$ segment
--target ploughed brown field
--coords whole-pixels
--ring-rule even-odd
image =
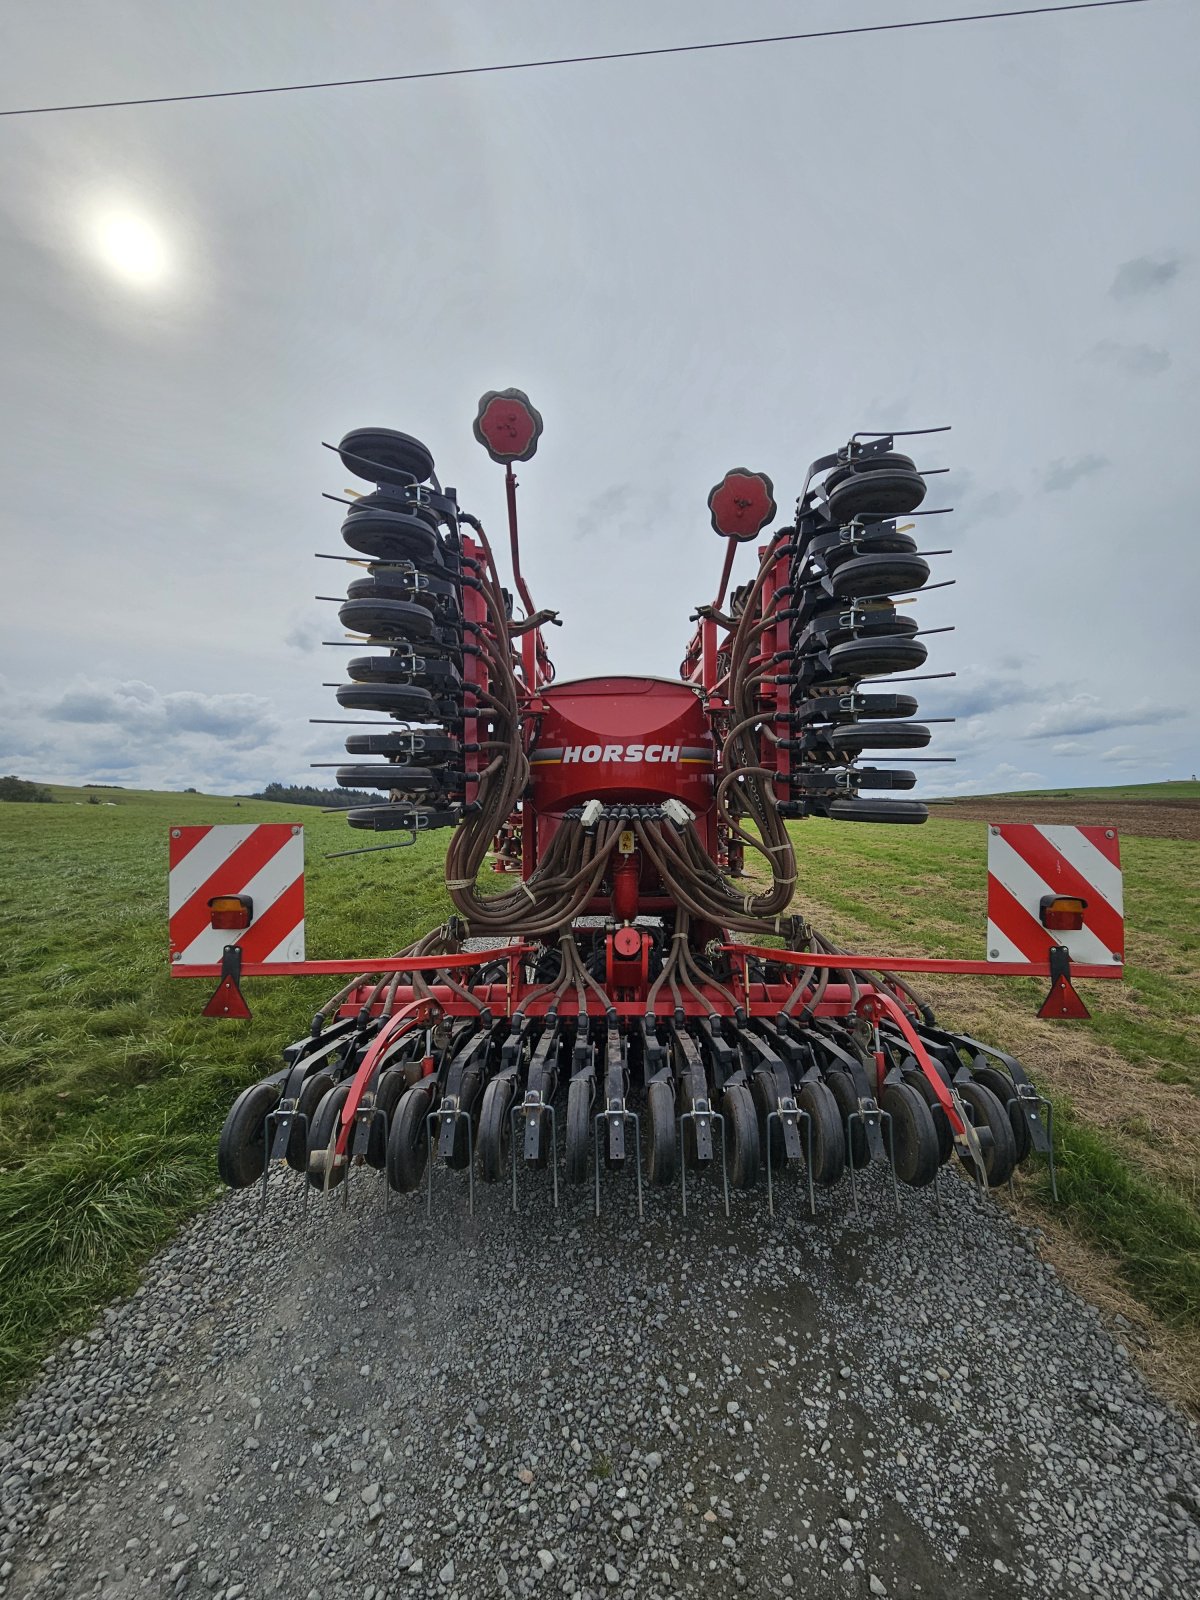
[[[939,805],[938,811],[955,820],[995,821],[998,817],[1006,822],[1113,826],[1122,835],[1193,841],[1200,841],[1200,800],[1188,798],[1148,802],[1110,801],[1090,796],[1065,799],[1002,796],[998,800],[973,797]]]

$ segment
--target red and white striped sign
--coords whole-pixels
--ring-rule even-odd
[[[988,853],[987,958],[999,962],[1046,961],[1051,945],[1065,945],[1076,965],[1121,965],[1124,958],[1123,888],[1117,830],[1098,826],[989,824]],[[1074,896],[1086,901],[1082,930],[1050,931],[1041,924],[1041,901],[1048,895]]]
[[[287,962],[304,960],[304,847],[302,826],[282,823],[175,827],[169,831],[169,921],[171,961],[183,964],[220,963],[225,945],[239,944],[246,962]],[[252,920],[245,930],[213,929],[208,900],[223,895],[246,895],[252,901]]]

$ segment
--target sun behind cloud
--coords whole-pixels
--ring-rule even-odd
[[[132,288],[151,289],[163,283],[171,273],[171,258],[166,239],[160,229],[145,215],[131,208],[111,208],[99,212],[94,219],[91,231],[92,248],[100,262],[117,278]]]

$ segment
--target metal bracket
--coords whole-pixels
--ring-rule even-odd
[[[775,1217],[773,1182],[771,1123],[779,1120],[784,1132],[786,1149],[789,1133],[798,1134],[799,1126],[803,1124],[804,1153],[810,1214],[814,1218],[816,1214],[812,1159],[812,1119],[810,1114],[798,1106],[793,1097],[785,1097],[780,1099],[778,1109],[769,1112],[766,1121],[766,1156],[769,1214]]]
[[[547,1113],[550,1119],[551,1147],[550,1165],[552,1174],[553,1204],[555,1211],[559,1206],[557,1122],[554,1106],[544,1100],[540,1092],[536,1090],[529,1090],[521,1104],[513,1107],[510,1113],[510,1141],[512,1176],[512,1200],[514,1213],[518,1211],[518,1178],[517,1123],[519,1117],[524,1119],[526,1134],[526,1157],[528,1165],[529,1130],[531,1117],[540,1128],[541,1112]]]
[[[695,1098],[689,1111],[681,1113],[678,1119],[679,1161],[682,1216],[687,1217],[686,1156],[685,1123],[695,1122],[697,1165],[708,1165],[712,1156],[712,1129],[717,1129],[721,1157],[724,1207],[726,1218],[730,1216],[730,1199],[724,1130],[725,1120],[722,1114],[714,1112],[707,1098]],[[707,1147],[707,1156],[702,1155],[702,1148]]]
[[[474,1150],[472,1120],[469,1113],[459,1107],[456,1100],[444,1101],[438,1109],[429,1113],[425,1119],[428,1150],[427,1159],[427,1216],[432,1215],[434,1152],[434,1124],[441,1124],[443,1139],[449,1127],[451,1148],[453,1143],[453,1134],[458,1120],[465,1120],[467,1131],[468,1159],[467,1164],[469,1200],[469,1213],[473,1217],[475,1209],[474,1180]]]
[[[859,1108],[847,1116],[847,1159],[850,1170],[853,1205],[856,1218],[860,1213],[857,1186],[857,1172],[853,1156],[853,1123],[862,1121],[872,1153],[871,1160],[879,1159],[874,1152],[876,1141],[882,1155],[884,1150],[884,1132],[886,1136],[886,1158],[891,1177],[893,1196],[896,1212],[900,1213],[900,1202],[895,1168],[893,1128],[890,1114],[879,1107],[873,1098],[859,1100]]]
[[[206,1017],[248,1019],[253,1015],[241,992],[240,983],[242,964],[242,950],[238,944],[223,947],[220,981],[216,990],[201,1012]]]
[[[595,1175],[595,1215],[599,1218],[601,1205],[601,1126],[605,1125],[609,1143],[610,1158],[615,1162],[625,1163],[625,1123],[632,1122],[634,1129],[634,1162],[637,1190],[637,1201],[639,1221],[644,1218],[641,1160],[641,1129],[639,1116],[628,1109],[623,1099],[608,1099],[604,1110],[595,1114],[593,1121]]]
[[[1064,945],[1051,945],[1048,954],[1051,984],[1050,991],[1038,1012],[1039,1017],[1048,1019],[1065,1018],[1087,1018],[1091,1015],[1072,985],[1070,955],[1068,947]]]

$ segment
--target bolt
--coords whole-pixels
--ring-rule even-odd
[[[998,949],[993,948],[989,952],[989,959],[998,959],[1000,954]]]
[[[171,838],[177,839],[181,837],[181,829],[177,828],[171,829]]]
[[[1112,839],[1116,837],[1115,830],[1109,829],[1105,829],[1105,837],[1108,839]]]

